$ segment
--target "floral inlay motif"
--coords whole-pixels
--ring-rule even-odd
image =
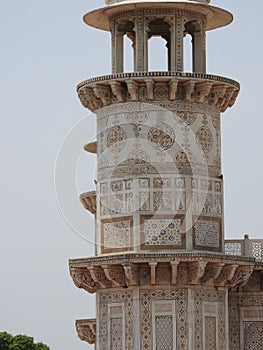
[[[177,153],[174,159],[177,164],[181,166],[187,166],[185,165],[189,166],[191,161],[194,160],[191,158],[193,158],[191,154],[188,154],[188,156],[185,152],[181,151]]]
[[[196,136],[197,140],[201,147],[204,153],[206,154],[210,152],[212,148],[213,144],[213,138],[211,130],[206,126],[203,126],[197,131]]]
[[[144,222],[145,241],[145,245],[163,245],[167,246],[172,245],[182,245],[181,236],[181,219],[166,220],[168,219],[161,219],[159,220],[155,219],[151,220],[151,219]]]
[[[191,125],[196,119],[196,114],[192,112],[184,111],[178,111],[177,110],[176,115],[179,120],[180,121],[188,125]]]
[[[123,149],[125,140],[127,139],[127,135],[124,129],[119,126],[114,126],[109,130],[107,140],[107,145],[111,151],[115,152],[119,152]]]
[[[175,137],[173,129],[168,125],[164,123],[161,123],[163,124],[151,128],[148,133],[148,140],[156,145],[159,150],[166,150],[170,148],[171,148],[175,141]]]
[[[130,245],[130,227],[131,223],[128,219],[127,221],[121,221],[105,223],[103,224],[104,246],[104,248],[120,248],[129,247]]]

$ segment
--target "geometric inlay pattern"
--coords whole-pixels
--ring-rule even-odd
[[[123,349],[122,338],[122,317],[117,317],[119,318],[111,318],[110,323],[110,342],[111,346],[110,349],[115,350],[121,350]]]
[[[220,244],[220,226],[218,221],[206,220],[197,220],[195,224],[194,223],[195,235],[195,245],[197,246],[208,247],[219,248]]]
[[[208,316],[206,316],[205,319],[205,350],[215,350],[216,348],[216,317]]]
[[[240,242],[229,242],[225,243],[225,254],[228,255],[241,256],[242,254],[242,243]]]
[[[262,350],[263,348],[263,322],[261,321],[247,321],[243,323],[244,325],[244,350]]]
[[[169,219],[171,220],[163,219],[154,219],[152,220],[150,219],[144,222],[145,241],[145,245],[165,245],[163,246],[170,245],[182,245],[181,234],[181,219]]]
[[[252,241],[252,256],[256,259],[261,260],[263,257],[262,252],[263,254],[262,249],[262,243],[261,241],[257,242],[258,241]]]
[[[155,318],[155,324],[156,344],[156,350],[173,350],[173,319],[171,315],[156,315]]]

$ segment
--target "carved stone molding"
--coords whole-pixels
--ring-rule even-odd
[[[80,200],[86,210],[90,211],[92,214],[96,214],[96,191],[89,191],[91,192],[86,192],[81,194],[80,196]]]
[[[222,255],[198,254],[161,254],[138,254],[101,256],[93,258],[70,260],[70,269],[73,280],[77,287],[82,288],[91,293],[95,292],[99,289],[108,289],[118,287],[125,287],[148,284],[152,285],[165,284],[178,285],[182,284],[195,285],[208,285],[218,287],[226,287],[232,290],[246,284],[255,267],[253,259],[243,258],[238,259],[231,257]]]
[[[94,78],[85,81],[79,84],[77,89],[80,100],[83,106],[94,112],[101,107],[120,102],[127,102],[168,101],[189,101],[197,103],[207,103],[215,106],[222,112],[233,105],[239,92],[239,84],[233,80],[222,77],[200,73],[166,72],[137,72],[133,73],[122,73]],[[139,94],[140,89],[145,89],[145,94]]]
[[[82,340],[87,342],[90,344],[95,344],[96,340],[96,319],[85,319],[81,320],[76,320],[75,324],[77,333],[78,333],[78,337]]]

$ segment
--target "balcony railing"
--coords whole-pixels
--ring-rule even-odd
[[[225,240],[225,254],[228,255],[243,256],[252,257],[256,259],[257,260],[263,260],[263,240],[257,239],[250,239],[248,235],[245,235],[243,240]]]

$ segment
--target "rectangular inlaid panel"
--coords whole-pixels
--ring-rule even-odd
[[[197,249],[206,250],[221,251],[222,247],[222,236],[221,219],[219,218],[207,217],[201,216],[203,217],[193,217],[193,238],[194,248]]]
[[[141,249],[151,249],[162,248],[166,249],[177,248],[181,248],[185,246],[185,235],[183,225],[184,215],[178,215],[174,217],[160,216],[149,216],[145,215],[141,217],[141,225],[142,229],[141,236]]]
[[[127,250],[131,250],[133,241],[132,236],[132,217],[120,217],[122,218],[110,219],[106,219],[101,221],[102,225],[102,252],[104,253],[118,251]]]

